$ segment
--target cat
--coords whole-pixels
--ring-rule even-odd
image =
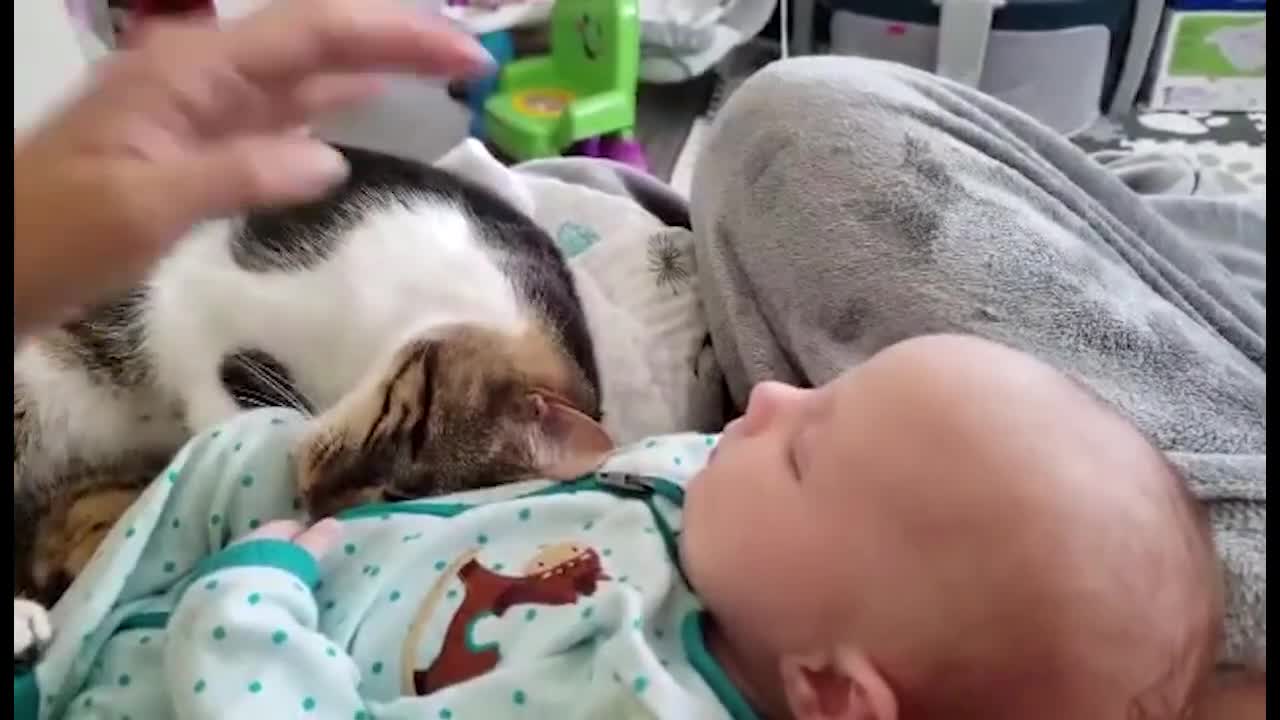
[[[313,416],[298,448],[300,494],[312,517],[322,517],[362,502],[427,496],[537,476],[568,479],[588,470],[613,446],[601,425],[600,383],[594,348],[571,272],[551,238],[528,218],[495,194],[442,170],[375,152],[339,146],[352,170],[346,183],[314,204],[204,223],[191,231],[140,286],[58,328],[15,346],[14,369],[15,588],[18,594],[51,605],[87,560],[112,521],[190,435],[218,424],[247,406],[289,406]],[[47,620],[15,595],[15,659],[47,639]],[[18,648],[19,625],[31,642]]]

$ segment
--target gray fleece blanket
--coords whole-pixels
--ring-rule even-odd
[[[1266,662],[1266,458],[1265,215],[1256,207],[1202,197],[1144,196],[1133,189],[1166,189],[1167,166],[1132,163],[1106,168],[1045,127],[983,95],[898,66],[844,58],[808,58],[774,64],[748,81],[722,109],[695,172],[691,209],[703,299],[716,353],[739,406],[753,383],[770,377],[804,385],[822,383],[895,341],[931,332],[978,334],[1032,353],[1076,377],[1130,416],[1184,470],[1195,493],[1208,504],[1228,580],[1227,660]]]

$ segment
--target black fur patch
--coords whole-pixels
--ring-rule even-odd
[[[290,209],[252,213],[231,241],[232,257],[241,268],[253,272],[285,271],[310,268],[328,259],[340,245],[344,234],[372,209],[390,203],[410,204],[424,198],[435,198],[455,205],[468,214],[480,231],[481,241],[498,251],[499,263],[526,301],[541,312],[550,328],[560,336],[567,351],[594,390],[599,391],[599,373],[582,306],[566,262],[550,236],[508,202],[487,189],[429,165],[367,150],[338,146],[352,169],[347,181],[323,200]]]
[[[247,408],[266,407],[282,407],[299,408],[311,413],[315,411],[303,394],[299,392],[288,370],[273,356],[260,350],[251,349],[224,356],[219,368],[220,379],[223,385],[241,407]]]
[[[407,205],[415,201],[432,197],[454,202],[483,226],[488,224],[537,226],[499,197],[454,175],[428,165],[376,152],[336,145],[349,164],[351,172],[346,182],[322,200],[286,209],[254,212],[247,217],[231,244],[233,260],[243,269],[253,272],[306,269],[323,262],[340,246],[343,233],[355,225],[372,209],[392,203]],[[555,248],[548,237],[547,244]]]

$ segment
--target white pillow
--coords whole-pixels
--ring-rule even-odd
[[[496,190],[550,233],[570,261],[593,336],[600,371],[606,427],[620,445],[650,435],[692,430],[715,431],[722,426],[723,380],[710,345],[708,329],[699,301],[692,232],[667,225],[632,200],[546,176],[513,171],[497,161],[475,140],[467,140],[440,160],[437,164]]]

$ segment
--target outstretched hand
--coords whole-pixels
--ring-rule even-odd
[[[399,72],[448,77],[462,77],[484,70],[492,60],[472,38],[393,0],[283,0],[241,20],[216,26],[213,22],[161,25],[144,32],[136,47],[105,59],[84,91],[38,129],[15,139],[14,174],[15,335],[132,285],[190,227],[201,220],[251,208],[311,200],[342,180],[348,168],[338,153],[295,129],[315,113],[367,98],[380,88],[375,73]]]

